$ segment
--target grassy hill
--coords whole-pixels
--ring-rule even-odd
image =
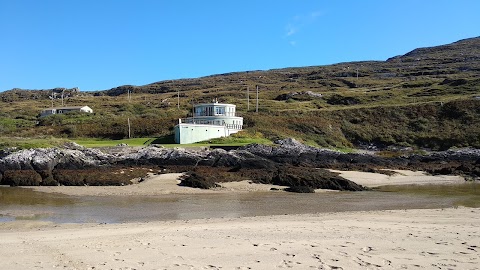
[[[184,117],[190,112],[193,103],[205,102],[217,98],[222,102],[236,104],[247,126],[244,136],[271,139],[293,137],[314,145],[329,147],[351,147],[371,144],[384,146],[391,145],[423,147],[438,149],[467,146],[480,147],[480,37],[435,47],[417,49],[400,56],[393,57],[385,61],[372,61],[341,63],[333,65],[278,69],[274,70],[239,72],[215,75],[194,79],[172,80],[157,82],[142,86],[121,86],[107,90],[92,92],[80,92],[76,89],[30,90],[16,89],[0,93],[0,135],[4,137],[28,137],[51,136],[57,138],[75,138],[82,137],[119,139],[128,137],[127,118],[131,120],[133,137],[159,137],[161,141],[167,141],[177,118]],[[75,114],[50,116],[39,120],[38,115],[41,109],[52,106],[51,95],[56,92],[52,105],[61,106],[60,96],[63,91],[66,106],[87,105],[95,110],[94,115]],[[259,90],[259,109],[255,112],[256,86]],[[127,97],[128,92],[132,92],[130,101]],[[249,88],[249,104],[246,96]]]

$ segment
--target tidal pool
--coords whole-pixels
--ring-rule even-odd
[[[446,194],[439,192],[436,186],[428,187],[386,187],[375,191],[353,192],[342,192],[303,194],[290,193],[277,191],[265,192],[237,193],[164,195],[154,196],[88,196],[84,197],[38,192],[23,188],[13,187],[0,187],[0,222],[6,222],[25,219],[34,220],[51,221],[59,223],[115,223],[144,221],[210,218],[295,214],[350,211],[387,210],[396,209],[441,208],[454,207],[460,205],[464,202],[480,201],[479,186],[471,187],[453,187],[465,191],[452,194]],[[448,185],[440,188],[448,191]],[[419,189],[423,192],[415,192],[411,190]],[[476,207],[480,205],[466,205]]]

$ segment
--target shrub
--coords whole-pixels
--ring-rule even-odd
[[[60,126],[62,125],[64,120],[67,117],[63,114],[55,114],[51,115],[39,118],[38,125],[43,126]]]

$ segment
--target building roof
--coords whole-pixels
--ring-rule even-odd
[[[85,105],[86,106],[77,106],[61,107],[54,107],[43,109],[46,110],[54,110],[52,109],[61,110],[67,110],[80,109],[85,107],[89,107]]]
[[[232,106],[236,107],[237,106],[233,104],[221,103],[215,102],[211,102],[213,103],[204,103],[194,104],[195,107],[200,106],[206,106],[210,105],[215,106]]]

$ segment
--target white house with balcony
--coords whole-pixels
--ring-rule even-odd
[[[42,117],[54,114],[62,114],[70,112],[76,112],[74,111],[88,113],[93,113],[93,110],[88,106],[72,106],[70,107],[55,107],[42,110],[40,114],[40,117]]]
[[[215,138],[226,137],[243,129],[243,118],[236,115],[236,105],[230,104],[218,103],[218,101],[213,102],[194,105],[192,117],[180,119],[174,129],[175,133],[175,142],[179,144],[188,144]]]

